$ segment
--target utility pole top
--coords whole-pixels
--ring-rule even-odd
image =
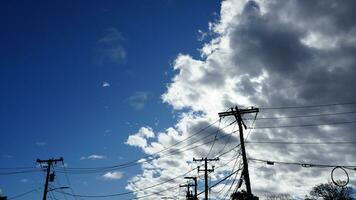
[[[52,159],[54,158],[45,160],[37,159],[36,162],[41,163],[47,163],[51,162],[54,163],[59,162],[63,162],[64,161],[63,157],[58,158],[60,159]]]
[[[256,108],[252,107],[248,109],[238,109],[237,105],[235,108],[235,109],[234,111],[232,107],[231,110],[232,111],[222,112],[218,113],[219,117],[231,116],[235,116],[234,115],[239,113],[241,115],[251,113],[257,113],[259,112],[259,108]]]
[[[208,200],[208,194],[209,190],[208,183],[208,172],[212,172],[214,171],[214,167],[213,165],[212,169],[208,169],[208,162],[211,161],[219,161],[219,158],[216,158],[210,159],[206,157],[205,158],[197,159],[193,158],[193,161],[198,162],[204,162],[204,168],[202,171],[199,166],[197,167],[198,169],[198,174],[201,171],[205,172],[204,173],[205,185],[205,200]]]
[[[202,161],[206,161],[204,160],[211,161],[219,161],[219,160],[218,156],[217,158],[209,159],[210,158],[205,158],[197,159],[193,158],[193,161],[197,162]]]
[[[58,158],[60,159],[50,159],[44,160],[38,159],[36,160],[43,168],[42,164],[47,164],[43,167],[45,168],[47,173],[45,183],[43,195],[43,200],[46,200],[47,198],[47,194],[49,190],[48,189],[48,183],[53,181],[55,176],[54,172],[52,173],[51,174],[51,169],[52,165],[57,163],[58,162],[62,162],[62,164],[64,160],[63,157]]]

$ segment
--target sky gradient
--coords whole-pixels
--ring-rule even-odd
[[[64,157],[67,173],[60,163],[55,169],[57,176],[51,187],[70,186],[69,194],[109,196],[104,199],[158,199],[164,197],[184,199],[184,189],[178,188],[179,184],[185,183],[184,175],[197,176],[196,168],[200,163],[192,162],[193,158],[220,157],[219,161],[210,162],[209,167],[215,166],[215,172],[210,174],[212,185],[242,167],[237,127],[233,118],[228,117],[218,120],[218,113],[237,105],[241,108],[260,107],[257,119],[254,115],[243,116],[246,124],[246,146],[253,192],[263,199],[270,193],[289,194],[296,199],[306,196],[313,186],[330,181],[331,167],[303,167],[303,163],[355,166],[356,138],[354,132],[356,120],[356,78],[356,44],[355,1],[309,0],[264,1],[230,0],[223,1],[185,0],[138,1],[51,1],[3,1],[0,5],[2,30],[0,34],[0,87],[2,91],[0,121],[0,168],[24,167],[36,167],[36,159]],[[9,197],[36,189],[22,198],[37,199],[41,197],[44,178],[43,172],[37,172],[12,175],[0,174],[0,187]],[[211,199],[224,199],[236,186],[241,170],[211,190]],[[52,192],[50,198],[85,199]],[[349,186],[355,188],[356,173],[348,169],[350,177]],[[199,192],[203,191],[203,179],[199,179]],[[265,161],[276,161],[274,166],[267,165]],[[343,179],[343,173],[337,173],[338,178]],[[10,170],[1,169],[4,174]],[[123,191],[131,194],[120,195]]]

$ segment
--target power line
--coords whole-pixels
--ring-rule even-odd
[[[197,169],[197,167],[194,168],[183,174],[177,176],[173,178],[167,180],[150,186],[140,189],[132,191],[125,192],[112,194],[102,195],[87,195],[73,194],[61,191],[56,191],[56,192],[65,194],[71,196],[79,197],[94,198],[104,198],[108,197],[121,196],[135,193],[136,192],[144,191],[158,186],[162,185],[166,183],[171,182],[181,177],[185,176],[191,172]],[[218,156],[226,155],[224,154],[228,153],[240,145],[237,145],[225,152]],[[138,198],[134,198],[134,199],[145,198],[143,197],[136,197]],[[219,168],[220,167],[216,167],[215,169]],[[226,164],[225,162],[224,167]],[[154,195],[153,193],[152,195]]]
[[[147,161],[142,161],[142,159],[144,159],[149,158],[153,156],[158,155],[163,152],[183,142],[188,140],[193,137],[201,133],[205,130],[211,127],[219,121],[220,120],[216,120],[216,121],[203,128],[196,132],[191,135],[183,140],[177,142],[161,150],[149,155],[124,163],[111,166],[98,167],[84,168],[67,168],[68,171],[81,170],[89,170],[87,171],[94,170],[100,170],[107,171],[111,170],[124,168],[140,164]],[[154,158],[154,159],[158,159],[159,157],[158,158]]]
[[[39,190],[40,188],[41,187],[37,188],[36,188],[20,194],[16,195],[12,197],[8,198],[8,200],[11,200],[19,198],[31,193],[32,193]]]
[[[265,120],[282,119],[289,119],[298,118],[309,117],[313,117],[330,116],[338,115],[355,114],[356,112],[356,111],[350,111],[348,112],[344,112],[328,113],[315,114],[301,115],[289,116],[273,117],[260,117],[256,119],[259,120]],[[255,120],[252,118],[242,118],[245,120]]]
[[[322,104],[308,105],[292,106],[276,107],[260,107],[260,109],[268,110],[277,109],[294,109],[305,108],[309,108],[326,107],[332,106],[347,105],[352,105],[356,104],[356,101],[351,101],[353,102],[344,102],[338,103]]]
[[[247,127],[250,129],[266,129],[283,128],[287,128],[304,127],[310,127],[317,126],[334,125],[338,125],[349,124],[356,123],[356,121],[345,121],[343,122],[332,122],[328,123],[312,124],[306,124],[294,125],[290,125],[274,126],[269,126],[253,127]]]
[[[231,173],[233,173],[235,169],[235,168],[237,165],[238,159],[241,155],[240,154],[235,156],[237,157],[232,160],[235,160],[233,167],[231,171]],[[220,195],[224,190],[226,188],[227,184],[223,184],[225,185],[219,190],[221,191],[218,191],[217,195],[217,199],[221,199],[220,196]],[[232,179],[234,180],[233,181],[231,185],[228,190],[229,191],[230,191],[235,181],[236,177]],[[226,194],[224,197],[225,200],[226,196]],[[227,180],[226,178],[225,180]]]
[[[216,186],[227,179],[228,178],[230,177],[241,170],[241,168],[240,168],[236,170],[225,177],[216,183],[210,186],[209,189],[209,190],[214,187]],[[198,196],[204,193],[206,191],[200,191],[202,192],[198,193]]]
[[[207,155],[205,156],[208,157],[209,157],[210,154],[213,149],[213,148],[215,144],[216,139],[217,141],[217,137],[219,133],[221,121],[221,117],[219,120],[218,129],[216,133],[214,138],[213,143],[210,148]]]
[[[89,173],[100,173],[104,171],[108,171],[120,169],[129,167],[137,165],[154,160],[165,157],[173,155],[176,153],[178,153],[192,149],[196,148],[202,145],[204,144],[201,144],[194,147],[183,150],[180,150],[183,148],[191,145],[195,143],[211,136],[215,134],[215,132],[212,133],[207,135],[202,138],[200,138],[192,143],[189,143],[179,149],[169,152],[166,154],[161,155],[158,157],[151,157],[155,155],[156,155],[160,152],[163,152],[163,150],[136,160],[135,162],[132,161],[127,163],[116,165],[103,167],[89,168],[67,168],[67,172],[70,173],[84,174]],[[220,129],[224,129],[232,125],[235,121],[234,121]],[[63,173],[63,171],[61,170],[56,170],[59,172]],[[215,139],[210,142],[207,143],[215,142]],[[221,138],[226,137],[226,135],[221,137]],[[183,142],[184,141],[180,141],[179,143]],[[216,132],[220,130],[219,128]],[[172,147],[173,145],[169,146]],[[146,159],[145,160],[141,160],[144,159]],[[144,158],[149,158],[147,159]]]
[[[217,140],[222,139],[228,136],[229,135],[223,135],[223,136],[216,138],[214,138],[214,139],[197,145],[192,147],[190,147],[186,149],[178,149],[174,151],[170,152],[170,154],[166,154],[157,158],[153,158],[147,159],[144,161],[140,162],[134,165],[145,163],[143,162],[149,162],[155,160],[159,158],[160,159],[174,155],[178,153],[181,153],[190,150],[195,149],[201,146],[203,146],[207,144],[215,142]],[[100,173],[103,171],[98,171],[99,170],[95,171],[73,171],[68,173],[75,174],[85,174],[96,173]],[[130,166],[126,166],[124,167],[119,167],[108,169],[109,170],[116,170],[124,168]],[[58,170],[57,170],[58,172],[63,173],[67,173],[69,172]],[[187,144],[189,145],[184,146],[184,148],[189,146],[191,144]]]
[[[22,174],[29,173],[40,172],[43,170],[35,169],[33,170],[27,170],[17,171],[5,172],[1,172],[0,175],[4,175],[2,176],[9,175]]]
[[[328,168],[341,167],[349,169],[353,169],[356,170],[356,165],[344,165],[326,164],[321,164],[311,163],[293,162],[277,161],[265,160],[263,159],[249,158],[249,160],[254,161],[260,162],[264,162],[270,165],[279,164],[292,165],[296,165],[304,167],[311,167]]]
[[[1,168],[0,169],[1,170],[21,170],[32,169],[36,169],[36,167],[3,167]]]
[[[57,191],[57,192],[72,196],[82,197],[91,198],[104,198],[108,197],[121,196],[135,193],[136,192],[142,191],[156,187],[161,185],[175,180],[188,174],[198,168],[195,168],[183,174],[177,176],[173,178],[167,180],[150,186],[140,189],[134,191],[130,191],[126,192],[112,194],[100,195],[83,195],[67,193],[68,192]]]
[[[287,144],[294,145],[292,144],[301,145],[318,145],[339,144],[355,144],[356,142],[356,141],[342,141],[326,142],[327,141],[321,142],[296,142],[278,141],[248,141],[245,143],[256,144]]]
[[[63,167],[66,180],[68,184],[72,194],[75,194],[74,190],[71,183],[67,173],[66,167],[64,163],[63,162]],[[73,198],[77,200],[79,198],[75,197]]]

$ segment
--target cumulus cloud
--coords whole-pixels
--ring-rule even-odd
[[[134,134],[129,136],[126,142],[126,144],[133,146],[144,148],[147,146],[147,139],[149,138],[153,138],[155,135],[151,127],[141,127],[139,131],[138,132]]]
[[[135,93],[127,99],[128,104],[132,107],[138,110],[139,110],[143,109],[148,99],[149,94],[148,92],[144,92],[140,91]]]
[[[123,45],[123,43],[125,40],[121,33],[115,28],[111,27],[111,28],[106,29],[102,37],[97,40],[95,48],[95,61],[99,64],[118,64],[122,62],[126,57],[126,51]]]
[[[259,119],[254,125],[251,120],[246,120],[247,125],[257,127],[250,130],[248,140],[253,141],[323,142],[338,141],[355,141],[356,137],[353,133],[354,124],[287,128],[261,128],[306,124],[324,124],[336,122],[355,121],[355,115],[317,115],[328,113],[345,112],[355,110],[354,105],[345,105],[298,109],[262,109],[267,107],[300,106],[355,101],[356,73],[356,26],[355,15],[356,1],[337,2],[332,0],[309,1],[305,0],[267,1],[227,0],[222,2],[219,21],[210,24],[210,30],[216,37],[204,44],[200,51],[202,56],[199,60],[189,55],[179,54],[175,60],[173,67],[176,74],[168,85],[167,90],[162,96],[162,100],[181,113],[177,123],[164,131],[156,133],[156,137],[149,141],[134,134],[136,145],[150,155],[180,141],[185,141],[159,154],[159,158],[149,163],[142,164],[142,173],[132,178],[126,189],[142,188],[150,183],[163,181],[188,171],[198,164],[190,162],[193,157],[215,156],[239,143],[237,134],[229,135],[233,127],[218,131],[222,127],[227,125],[234,119],[224,118],[220,125],[216,124],[200,134],[195,135],[196,131],[215,121],[217,113],[236,105],[243,107],[252,106],[261,107],[259,117],[278,117],[308,115],[316,115],[312,117],[273,119]],[[330,169],[302,168],[298,166],[280,165],[268,166],[264,163],[258,163],[251,160],[249,164],[253,191],[259,196],[267,192],[286,193],[302,197],[316,184],[329,181]],[[248,157],[291,162],[302,162],[355,165],[355,145],[319,145],[257,144],[247,143]],[[228,163],[238,153],[233,151],[222,157],[221,161],[215,163],[217,170],[211,174],[212,181],[217,180],[230,172],[233,167],[238,168],[234,161]],[[182,178],[146,192],[158,192],[183,182]],[[212,198],[221,199],[217,194],[219,190],[226,192],[229,182],[213,189]],[[175,196],[178,191],[165,191],[162,195]],[[174,153],[172,157],[165,157],[167,152]],[[146,193],[137,191],[137,197]],[[189,175],[196,176],[196,170]],[[350,186],[355,186],[355,182],[351,181]],[[248,119],[254,116],[244,116]],[[192,150],[187,147],[197,147]]]
[[[102,155],[99,155],[94,154],[87,156],[83,156],[79,159],[82,160],[101,160],[106,159],[106,156]]]
[[[111,172],[108,172],[101,177],[105,180],[118,180],[122,178],[123,177],[123,173],[119,171],[115,171]]]

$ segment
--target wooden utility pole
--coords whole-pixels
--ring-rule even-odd
[[[220,158],[208,159],[206,156],[205,158],[197,159],[193,158],[193,161],[197,161],[201,162],[204,161],[204,169],[201,170],[199,166],[198,167],[198,174],[200,171],[204,171],[205,187],[205,200],[208,200],[208,194],[209,190],[208,183],[208,172],[212,172],[214,171],[214,167],[213,165],[212,169],[208,169],[208,161],[218,161],[219,159]]]
[[[57,163],[58,162],[63,162],[63,158],[62,157],[58,159],[53,159],[43,160],[37,159],[37,163],[39,163],[42,167],[42,164],[47,164],[44,166],[46,169],[46,173],[47,171],[46,177],[44,190],[43,195],[43,200],[45,200],[47,199],[48,185],[49,181],[53,182],[54,176],[54,174],[51,174],[51,169],[52,165]],[[51,177],[52,180],[50,180],[50,175]]]
[[[186,187],[187,188],[186,199],[187,200],[192,200],[194,197],[190,189],[191,186],[195,186],[192,184],[188,184],[190,183],[186,184],[182,184],[178,186],[181,187]]]
[[[234,116],[237,122],[238,123],[241,148],[243,161],[243,176],[245,181],[246,187],[247,192],[249,196],[252,196],[251,186],[250,181],[249,174],[248,165],[245,148],[244,142],[243,129],[243,125],[246,130],[247,126],[244,123],[242,119],[241,115],[251,113],[258,113],[259,111],[259,109],[254,107],[247,109],[240,109],[236,106],[234,111],[234,108],[231,108],[231,111],[227,112],[223,112],[219,113],[219,117],[232,116]]]
[[[184,177],[184,179],[192,179],[194,181],[194,185],[191,186],[194,186],[194,200],[195,200],[199,199],[197,197],[197,186],[198,188],[197,181],[197,177]]]

